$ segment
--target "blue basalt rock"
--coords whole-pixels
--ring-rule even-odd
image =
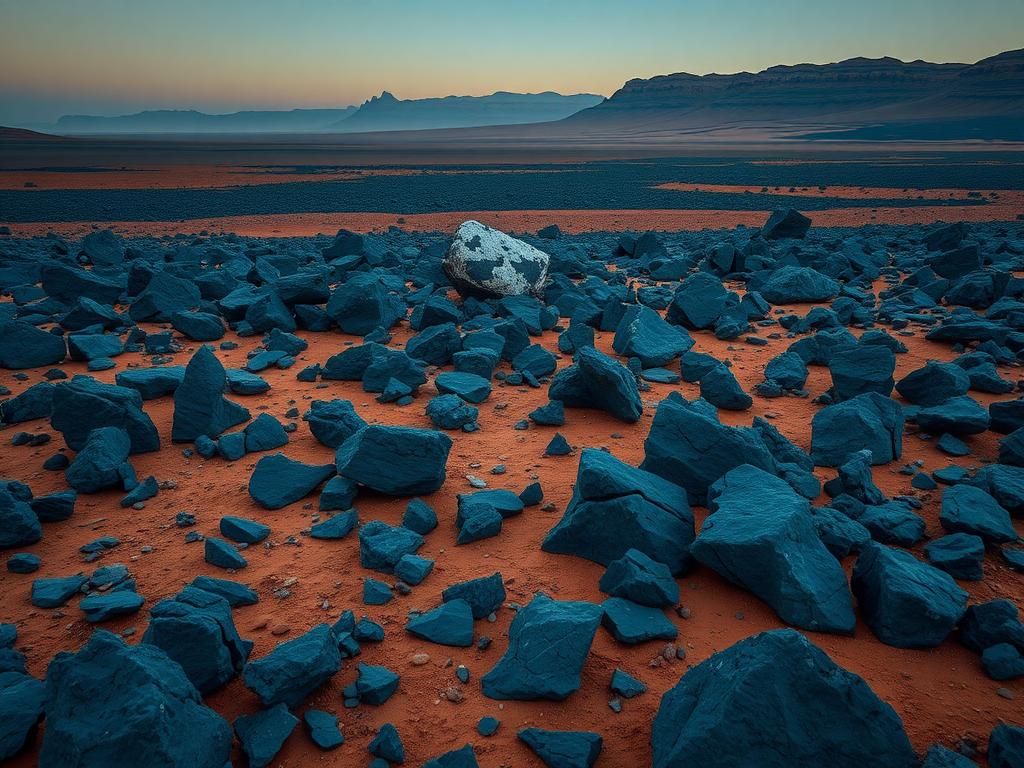
[[[390,290],[381,276],[372,272],[351,274],[338,288],[333,291],[326,307],[326,312],[337,324],[342,332],[361,336],[369,333],[379,327],[386,329],[391,328],[405,315],[406,309],[404,300],[398,295]]]
[[[13,369],[26,369],[62,363],[67,353],[64,337],[40,329],[29,323],[17,320],[0,323],[0,368]]]
[[[253,544],[261,542],[269,536],[271,531],[270,527],[260,522],[235,516],[225,516],[220,519],[219,528],[222,535],[236,543]]]
[[[574,364],[559,371],[552,380],[549,389],[549,399],[562,401],[565,406],[583,408],[594,408],[605,411],[625,422],[632,423],[639,420],[643,409],[635,379],[626,368],[613,359],[591,347],[585,347],[576,352]]]
[[[506,597],[506,592],[500,571],[489,576],[481,577],[458,583],[445,588],[442,593],[442,600],[446,602],[459,600],[467,602],[470,606],[473,620],[481,619],[486,617],[500,608]]]
[[[379,580],[371,578],[364,578],[363,583],[363,603],[367,605],[384,605],[388,603],[393,599],[394,595],[389,585]]]
[[[443,645],[458,647],[470,647],[473,642],[473,613],[470,604],[461,598],[442,602],[442,605],[428,612],[410,617],[406,625],[406,631],[415,636],[425,640]]]
[[[633,677],[619,668],[616,668],[613,672],[610,684],[610,690],[617,695],[629,699],[646,692],[647,686],[641,681]]]
[[[912,547],[924,537],[926,529],[924,520],[900,501],[889,501],[882,504],[865,506],[863,510],[854,515],[856,520],[868,530],[875,541],[907,547]]]
[[[870,451],[873,465],[888,463],[900,457],[902,450],[902,437],[904,418],[901,407],[889,397],[870,392],[822,409],[815,414],[812,420],[811,456],[816,466],[839,467],[852,452],[865,449]]]
[[[44,496],[38,496],[32,499],[29,504],[41,522],[57,522],[69,519],[74,511],[78,493],[73,490],[55,492]]]
[[[918,560],[907,552],[878,544],[872,544],[864,548],[853,570],[852,586],[864,620],[882,643],[902,648],[927,648],[939,645],[954,629],[966,610],[968,596],[948,574]]]
[[[692,562],[688,549],[694,537],[694,521],[685,493],[681,488],[655,475],[625,464],[606,452],[594,449],[584,449],[581,454],[573,495],[561,520],[545,537],[541,548],[547,552],[576,555],[606,565],[624,556],[628,550],[635,549],[666,565],[673,574],[685,574]]]
[[[384,666],[371,665],[360,663],[357,667],[358,673],[355,685],[358,698],[360,702],[374,705],[380,705],[386,702],[397,690],[401,676]]]
[[[639,550],[629,548],[622,557],[611,562],[599,581],[599,589],[612,596],[625,598],[642,605],[661,608],[676,604],[679,600],[679,588],[667,566],[654,560]]]
[[[359,519],[357,510],[350,509],[334,515],[314,525],[310,529],[309,535],[315,539],[338,540],[344,538],[357,526]]]
[[[527,728],[519,731],[516,736],[527,745],[548,768],[592,768],[600,754],[603,744],[602,736],[597,733],[581,731],[556,731],[537,728]]]
[[[438,524],[436,513],[431,506],[421,499],[415,498],[408,502],[402,517],[402,526],[420,534],[425,535],[436,528]]]
[[[529,604],[518,612],[509,629],[509,646],[503,657],[481,680],[483,692],[487,697],[502,700],[531,700],[536,699],[563,700],[580,687],[580,674],[603,611],[600,606],[584,602],[556,601],[543,594],[537,594]]]
[[[51,413],[55,386],[47,382],[40,382],[29,387],[15,397],[0,401],[0,423],[7,424],[14,424],[41,418],[48,418]]]
[[[456,394],[443,394],[433,398],[428,402],[425,412],[436,428],[450,430],[475,428],[480,410],[468,404]]]
[[[231,607],[253,605],[259,602],[258,594],[246,585],[226,579],[221,579],[204,575],[194,578],[189,586],[221,597],[226,600]]]
[[[243,671],[243,679],[246,687],[256,693],[265,708],[283,703],[292,709],[299,706],[305,698],[329,679],[341,668],[341,658],[336,639],[329,625],[321,624],[298,637],[280,644],[273,651],[259,659],[246,664]]]
[[[282,447],[287,444],[289,440],[288,435],[283,426],[277,419],[267,413],[261,413],[243,429],[245,448],[245,452],[254,452],[271,450]]]
[[[477,732],[482,736],[489,737],[496,733],[500,725],[500,721],[496,718],[492,716],[485,716],[478,721],[477,726]]]
[[[193,442],[200,435],[216,438],[227,429],[249,420],[250,415],[247,409],[225,398],[223,394],[227,379],[224,368],[209,347],[201,346],[190,359],[181,382],[174,392],[175,404],[172,427],[172,441],[177,442]]]
[[[249,304],[245,311],[244,321],[254,333],[265,333],[275,328],[288,332],[296,330],[297,324],[294,317],[288,307],[273,290],[268,290]]]
[[[708,329],[714,325],[728,303],[728,293],[718,278],[705,272],[696,272],[682,281],[676,290],[667,310],[666,318],[669,323],[680,325],[692,330]]]
[[[60,652],[49,665],[46,676],[45,714],[46,724],[38,765],[48,768],[136,768],[141,765],[180,768],[222,768],[229,761],[232,742],[231,728],[222,717],[202,703],[200,695],[179,666],[157,647],[146,644],[128,646],[119,637],[98,629],[77,653]]]
[[[803,239],[811,224],[811,219],[792,208],[774,210],[760,230],[760,234],[766,240],[772,240],[788,238],[797,239]]]
[[[36,543],[42,539],[43,533],[40,521],[30,504],[18,498],[7,490],[0,489],[0,549],[8,549],[29,546]]]
[[[218,455],[229,462],[238,461],[246,455],[246,441],[244,432],[237,432],[223,435],[216,442],[216,450]]]
[[[305,497],[335,474],[335,465],[309,465],[289,458],[280,452],[260,459],[251,475],[248,486],[249,494],[255,502],[264,508],[272,510],[282,508]]]
[[[15,671],[0,672],[0,761],[10,760],[23,750],[33,738],[43,714],[43,705],[45,686],[43,682],[28,675]]]
[[[513,369],[522,372],[528,372],[538,379],[553,374],[557,367],[557,361],[554,354],[538,344],[533,344],[517,354],[512,361]]]
[[[983,406],[971,397],[965,395],[948,399],[938,404],[919,409],[914,414],[913,419],[922,431],[932,434],[940,434],[947,433],[959,436],[978,434],[989,428],[989,414]]]
[[[131,441],[126,431],[116,427],[103,427],[93,430],[65,473],[68,484],[79,493],[96,493],[105,489],[122,485],[122,468],[126,462],[131,449]]]
[[[655,639],[674,640],[677,636],[678,630],[666,616],[661,609],[642,605],[620,597],[611,597],[602,602],[602,625],[606,627],[617,641],[628,644],[635,644]]]
[[[786,351],[773,358],[766,364],[764,373],[766,381],[776,382],[782,389],[799,389],[803,387],[808,376],[807,366],[803,359],[796,352]]]
[[[845,494],[867,505],[882,504],[887,500],[883,492],[875,485],[871,470],[871,464],[872,454],[867,450],[860,450],[850,454],[845,462],[838,467],[838,476],[825,483],[825,490],[830,496],[835,497]]]
[[[987,756],[990,768],[1015,768],[1024,763],[1024,727],[1001,723],[992,730],[989,738]]]
[[[782,629],[757,634],[717,653],[686,672],[678,684],[663,696],[650,734],[654,768],[682,768],[699,764],[721,768],[779,768],[830,765],[840,768],[916,768],[918,761],[898,715],[889,705],[877,697],[862,678],[837,666],[827,655],[796,630]]]
[[[992,679],[1002,681],[1024,677],[1024,655],[1013,645],[1006,643],[1002,643],[988,647],[982,652],[981,661],[987,675]]]
[[[7,572],[25,575],[37,572],[42,563],[41,558],[37,555],[30,553],[18,553],[9,557],[6,564]]]
[[[455,372],[444,372],[437,376],[434,383],[439,393],[456,395],[468,403],[477,404],[487,399],[492,391],[490,381],[474,374]]]
[[[226,369],[227,386],[231,393],[243,396],[249,396],[262,394],[270,390],[270,384],[264,379],[254,373],[241,369]]]
[[[431,365],[441,366],[450,364],[454,354],[462,350],[462,337],[454,323],[449,322],[431,326],[410,338],[406,345],[405,351],[411,357]]]
[[[423,768],[479,768],[479,764],[476,759],[476,755],[472,745],[466,743],[463,747],[445,753],[424,763]]]
[[[86,333],[73,333],[66,336],[69,358],[76,361],[98,362],[104,359],[119,356],[124,350],[124,345],[120,337],[114,334]]]
[[[270,765],[288,737],[298,723],[298,719],[289,712],[287,707],[282,703],[250,715],[240,715],[234,722],[234,728],[243,752],[247,757],[250,768],[265,768]]]
[[[333,750],[344,743],[344,737],[340,730],[337,717],[330,713],[322,710],[310,708],[305,711],[303,719],[311,740],[322,750]]]
[[[396,576],[408,585],[415,586],[421,583],[429,575],[432,570],[434,565],[434,561],[420,556],[407,554],[402,557],[396,565],[394,571]]]
[[[65,577],[39,578],[33,581],[31,589],[31,604],[36,607],[43,608],[55,608],[63,605],[75,595],[79,593],[88,580],[83,574],[77,574],[73,576]]]
[[[324,401],[314,400],[309,411],[303,417],[307,422],[314,437],[321,443],[329,448],[336,449],[349,437],[366,426],[366,422],[357,414],[351,402],[347,400],[338,399],[330,401]]]
[[[144,597],[130,590],[114,590],[103,594],[92,594],[85,597],[80,601],[79,605],[85,616],[86,621],[93,623],[99,623],[112,618],[134,614],[141,608],[145,601]]]
[[[569,455],[573,449],[566,439],[560,432],[556,433],[545,449],[544,456],[562,456]]]
[[[818,537],[809,510],[809,503],[782,480],[754,467],[745,465],[732,470],[715,483],[709,492],[709,515],[690,549],[692,555],[724,578],[752,592],[771,606],[783,621],[808,630],[852,634],[855,623],[852,601],[843,570]]]
[[[659,404],[645,443],[645,459],[639,467],[684,488],[691,504],[701,504],[705,502],[708,487],[732,468],[747,463],[771,472],[775,472],[776,464],[761,435],[753,429],[733,427],[721,424],[713,407],[700,400],[690,403],[671,394]]]
[[[833,384],[832,391],[835,401],[844,401],[866,393],[873,392],[886,396],[890,394],[894,385],[895,356],[892,351],[885,347],[876,345],[859,345],[851,348],[840,350],[834,354],[828,364]]]
[[[966,395],[970,387],[970,379],[966,371],[956,364],[929,361],[924,367],[914,370],[898,382],[895,387],[898,393],[909,402],[926,407],[939,404],[951,398]]]
[[[968,758],[943,746],[938,744],[934,744],[928,749],[920,768],[976,768],[976,763]]]
[[[728,410],[745,410],[751,407],[753,401],[750,395],[744,391],[730,369],[723,364],[719,364],[706,373],[700,380],[700,394],[702,398],[716,407]]]
[[[125,496],[121,499],[119,503],[121,507],[126,508],[153,498],[159,493],[159,485],[155,477],[150,475],[141,482]]]
[[[145,288],[136,296],[129,309],[129,315],[135,323],[148,322],[171,322],[175,313],[197,307],[201,302],[201,293],[192,281],[176,276],[162,270],[155,273]]]
[[[102,383],[88,376],[75,376],[69,381],[56,386],[53,394],[51,423],[54,428],[62,433],[68,447],[77,451],[82,449],[91,431],[101,427],[117,427],[125,430],[130,438],[132,454],[155,451],[160,447],[159,435],[151,419],[142,409],[142,397],[137,391],[119,386]]]
[[[238,634],[232,617],[231,606],[225,598],[201,588],[194,583],[172,598],[159,601],[150,612],[150,623],[142,639],[143,643],[159,647],[172,659],[180,664],[186,675],[204,697],[226,684],[241,672],[248,656],[248,647]]]
[[[392,380],[397,380],[413,391],[426,382],[426,376],[423,364],[401,350],[395,350],[376,344],[371,344],[369,361],[361,377],[363,389],[368,392],[384,392]]]
[[[204,312],[194,311],[180,311],[174,313],[171,318],[172,327],[177,331],[193,341],[205,342],[219,340],[226,334],[221,318],[215,315]]]
[[[389,764],[394,763],[400,764],[405,762],[405,749],[398,732],[394,725],[390,723],[384,723],[368,746],[369,752]]]
[[[819,537],[828,550],[838,559],[844,558],[854,551],[858,551],[871,540],[871,533],[861,524],[838,510],[828,507],[812,508],[811,512],[812,522]]]
[[[693,346],[694,341],[685,330],[666,321],[658,312],[643,305],[631,305],[624,313],[616,329],[612,347],[616,353],[627,358],[638,358],[644,368],[654,368],[664,366]]]
[[[995,498],[998,503],[1015,517],[1021,517],[1024,513],[1024,468],[999,464],[991,464],[982,467],[967,481],[970,485],[981,488]]]
[[[764,299],[773,304],[785,304],[829,301],[840,293],[840,286],[835,280],[811,268],[788,265],[774,271],[758,290]]]
[[[556,400],[552,400],[546,404],[537,408],[529,414],[530,420],[539,425],[550,426],[562,426],[565,422],[564,404],[560,401]]]
[[[454,370],[459,372],[472,373],[489,380],[492,376],[495,368],[500,360],[500,353],[487,349],[462,350],[453,355]]]
[[[354,482],[336,475],[324,485],[319,498],[318,507],[319,511],[346,511],[351,509],[358,494],[358,485]]]
[[[359,532],[360,562],[363,567],[385,573],[392,573],[395,567],[404,555],[415,553],[424,543],[423,537],[416,532],[400,526],[393,527],[381,521],[370,521],[361,527]]]
[[[341,445],[336,454],[337,473],[375,491],[394,496],[429,494],[439,489],[444,484],[447,459],[452,443],[451,438],[441,432],[404,427],[370,425],[359,431]]]
[[[213,537],[206,537],[204,541],[204,558],[207,563],[221,568],[238,570],[247,567],[247,561],[234,546],[221,539]]]
[[[946,489],[943,493],[939,520],[943,528],[949,532],[973,534],[980,537],[988,544],[1014,543],[1018,536],[1011,521],[1009,513],[990,495],[983,490],[969,485],[962,484]]]
[[[1024,652],[1024,625],[1019,618],[1017,606],[1009,599],[997,599],[969,606],[958,627],[958,639],[963,645],[980,654],[984,649],[1000,643],[1009,643]]]

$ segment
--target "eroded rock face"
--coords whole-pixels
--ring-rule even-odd
[[[524,242],[470,219],[459,226],[442,264],[445,273],[462,294],[498,297],[539,293],[545,284],[550,257],[545,253]]]
[[[652,728],[653,768],[682,768],[692,766],[714,766],[718,768],[782,768],[829,765],[835,768],[913,768],[918,762],[898,716],[888,704],[879,699],[860,677],[837,666],[827,655],[796,631],[785,629],[760,633],[718,653],[687,672],[677,685],[664,695]]]

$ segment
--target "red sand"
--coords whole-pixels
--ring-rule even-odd
[[[262,602],[233,612],[241,635],[255,640],[255,656],[348,608],[382,622],[388,634],[383,644],[364,644],[362,661],[387,665],[403,675],[398,693],[382,707],[342,708],[340,691],[356,677],[353,662],[305,703],[339,715],[347,743],[335,752],[321,753],[298,727],[273,763],[281,767],[366,765],[368,741],[384,721],[397,724],[412,764],[471,741],[484,768],[541,766],[514,735],[522,726],[599,730],[606,739],[600,765],[621,768],[650,764],[649,728],[661,696],[692,665],[746,636],[782,625],[767,606],[701,567],[681,581],[682,603],[693,611],[689,621],[670,613],[688,658],[660,667],[649,666],[663,645],[620,646],[600,629],[584,670],[582,688],[565,703],[493,702],[480,693],[479,680],[505,650],[512,610],[501,608],[496,623],[478,622],[476,630],[496,640],[488,651],[450,649],[414,639],[402,631],[407,611],[435,606],[442,588],[456,581],[502,571],[511,601],[525,604],[538,589],[563,599],[602,600],[597,584],[603,568],[582,559],[542,553],[539,543],[568,503],[578,458],[541,456],[555,428],[513,431],[512,425],[547,399],[546,390],[499,386],[480,409],[480,432],[454,435],[445,488],[429,498],[441,521],[420,553],[438,561],[433,574],[408,597],[398,597],[387,607],[362,606],[361,579],[372,574],[358,566],[358,540],[316,541],[298,534],[310,525],[309,499],[271,513],[252,504],[245,487],[258,454],[234,463],[185,458],[169,438],[172,398],[150,401],[144,406],[160,429],[164,450],[132,458],[139,474],[177,482],[137,511],[118,507],[119,492],[80,496],[75,516],[69,522],[46,525],[44,540],[30,549],[44,558],[39,576],[61,576],[96,567],[82,564],[77,547],[101,535],[116,535],[123,543],[101,562],[126,562],[148,604],[140,614],[103,625],[116,632],[132,627],[136,643],[146,628],[145,610],[198,574],[226,575],[203,562],[202,544],[186,545],[172,520],[180,509],[197,513],[199,532],[214,534],[224,513],[252,517],[273,526],[272,547],[247,550],[249,566],[234,577],[257,588]],[[835,661],[859,674],[902,716],[916,750],[968,736],[983,745],[991,728],[1002,720],[1020,723],[1020,704],[997,696],[999,686],[1024,696],[1024,681],[997,683],[984,676],[978,657],[952,640],[931,651],[899,650],[882,644],[861,624],[853,638],[808,633]],[[273,387],[266,396],[237,398],[255,414],[264,409],[280,419],[291,406],[304,413],[311,399],[349,398],[367,420],[428,427],[422,408],[434,387],[429,382],[412,406],[379,405],[354,382],[328,382],[324,389],[295,381],[295,373],[305,364],[325,360],[354,336],[302,333],[311,345],[292,370],[263,372]],[[14,621],[32,673],[41,676],[54,652],[80,647],[91,631],[73,602],[61,610],[34,610],[28,602],[31,577],[14,575],[0,571],[0,621]],[[455,547],[455,495],[469,490],[467,472],[485,478],[491,487],[518,490],[538,478],[555,511],[533,508],[506,523],[500,537]],[[569,409],[562,432],[574,447],[605,446],[625,461],[639,463],[656,403],[674,389],[695,398],[696,385],[655,385],[644,395],[645,413],[637,425],[626,425],[596,411]],[[907,434],[902,461],[875,470],[876,481],[888,494],[913,493],[923,500],[929,535],[938,536],[938,494],[911,491],[908,477],[895,472],[903,463],[921,459],[929,472],[951,462],[929,443]],[[757,399],[747,413],[721,412],[727,424],[748,424],[754,415],[764,415],[805,449],[809,447],[809,422],[815,408],[808,399]],[[37,495],[65,488],[63,476],[38,469],[61,443],[59,433],[51,445],[39,448],[5,446],[0,452],[0,476],[23,479]],[[772,340],[764,347],[721,341],[701,331],[696,348],[734,361],[734,371],[747,390],[760,380],[764,364],[788,345],[787,339]],[[983,582],[963,585],[977,601],[1000,597],[1023,600],[1022,578],[989,555]],[[608,682],[616,666],[646,681],[650,692],[625,702],[621,715],[608,710]],[[897,379],[931,359],[951,359],[949,347],[924,341],[922,333],[905,341],[912,351],[897,357]],[[256,698],[237,679],[207,701],[229,719],[259,707]],[[284,452],[291,457],[319,463],[332,461],[332,452],[315,441],[302,421]],[[361,519],[399,522],[405,501],[370,495],[356,500]],[[959,462],[971,468],[996,455],[996,436],[989,432],[968,440],[973,454]],[[258,340],[248,337],[235,351],[217,353],[227,366],[241,366]],[[503,723],[494,738],[478,737],[474,724],[483,715],[496,715]],[[829,385],[827,369],[813,367],[808,387],[815,396]],[[5,372],[1,380],[16,393],[40,380],[41,369],[21,383]],[[471,669],[472,682],[460,686],[447,659]],[[466,698],[456,705],[440,695],[454,685]],[[51,431],[46,421],[17,425],[14,430]],[[10,763],[17,768],[34,765],[34,749]],[[430,654],[430,664],[415,668],[409,660],[418,651]],[[146,364],[139,355],[123,355],[117,365]],[[287,582],[293,595],[281,601],[272,592]],[[500,462],[509,468],[505,476],[490,475],[489,469]],[[608,352],[612,334],[602,334],[597,345]],[[403,323],[395,338],[400,345],[410,335]],[[554,350],[555,334],[548,332],[540,342]],[[85,372],[82,364],[68,363],[68,374]],[[276,626],[289,628],[283,639],[270,633]],[[186,363],[194,345],[174,359]],[[115,370],[95,375],[113,382]],[[283,543],[292,534],[300,540],[297,546]],[[1003,376],[1017,378],[1016,369],[1003,369]],[[986,405],[993,396],[975,395]]]

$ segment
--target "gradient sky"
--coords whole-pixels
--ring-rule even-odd
[[[824,63],[858,55],[969,62],[1024,45],[1024,2],[1020,0],[623,0],[422,0],[310,0],[286,3],[257,0],[0,0],[0,125],[45,124],[66,113],[119,114],[154,108],[193,108],[218,113],[248,108],[331,107],[357,103],[387,88],[401,98],[490,93],[496,90],[612,93],[627,79],[681,71],[694,73],[756,71],[775,64]]]

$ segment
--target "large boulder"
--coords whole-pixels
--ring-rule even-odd
[[[393,292],[379,274],[369,272],[353,274],[333,292],[326,306],[326,312],[338,325],[342,332],[363,336],[380,327],[387,329],[394,325],[405,316],[406,306],[402,297]]]
[[[774,304],[821,302],[828,301],[839,294],[840,286],[835,280],[809,267],[801,267],[789,265],[780,268],[773,272],[759,290],[764,299]]]
[[[861,345],[838,351],[829,362],[829,368],[833,384],[832,392],[836,401],[847,400],[868,392],[875,392],[887,396],[891,393],[894,384],[893,375],[895,368],[895,355],[889,348],[878,345]]]
[[[367,425],[365,420],[357,414],[351,401],[341,399],[328,401],[313,400],[310,409],[302,418],[308,423],[311,432],[318,441],[329,448],[336,449],[348,438]]]
[[[65,473],[68,484],[78,493],[96,493],[104,489],[122,486],[126,476],[125,471],[131,444],[127,432],[117,427],[101,427],[90,432],[85,444],[75,457]]]
[[[549,389],[549,399],[562,401],[567,407],[592,408],[606,411],[620,420],[630,423],[639,421],[643,408],[635,378],[630,371],[615,360],[592,347],[582,347],[575,355],[574,364],[559,371],[552,380]]]
[[[721,651],[686,672],[678,684],[663,696],[652,729],[653,768],[688,768],[693,765],[720,768],[791,768],[829,765],[835,768],[916,768],[918,762],[898,714],[886,703],[878,698],[862,678],[840,667],[796,630],[783,629],[760,633]]]
[[[118,636],[98,629],[77,653],[59,652],[47,668],[45,710],[46,726],[38,764],[43,768],[223,768],[229,761],[232,742],[231,728],[222,717],[206,706],[180,666],[161,649],[147,643],[128,647]]]
[[[396,496],[411,496],[434,493],[445,482],[447,458],[452,444],[451,438],[441,432],[406,427],[371,425],[360,430],[343,443],[336,452],[336,463],[338,474],[378,492]]]
[[[928,648],[940,645],[954,629],[966,610],[968,594],[958,587],[950,575],[917,559],[908,552],[873,543],[864,548],[853,571],[852,584],[864,620],[883,643],[901,648]]]
[[[837,467],[844,463],[850,454],[860,450],[870,450],[873,465],[884,464],[899,458],[902,452],[902,436],[904,420],[902,408],[890,398],[875,392],[868,392],[843,402],[823,408],[815,414],[812,420],[811,456],[816,466]]]
[[[570,601],[556,601],[540,592],[514,618],[509,630],[509,646],[502,658],[481,680],[482,690],[489,698],[503,700],[525,700],[544,699],[562,701],[579,688],[581,683],[581,671],[603,613],[601,606],[586,602]]]
[[[724,578],[752,592],[771,606],[783,621],[804,629],[851,634],[856,622],[845,574],[839,564],[818,537],[810,512],[809,502],[797,494],[785,481],[747,464],[732,470],[713,485],[709,493],[709,515],[690,549],[692,555]]]
[[[943,528],[949,532],[973,534],[981,538],[988,544],[1001,544],[1015,542],[1018,537],[1008,512],[989,494],[980,488],[963,484],[959,484],[945,490],[942,496],[940,522]]]
[[[290,708],[297,708],[306,697],[333,676],[341,668],[341,658],[337,639],[328,624],[320,624],[302,635],[279,645],[262,658],[247,663],[243,671],[244,684],[257,695],[264,707],[271,707],[282,702]]]
[[[540,293],[544,287],[550,260],[547,254],[522,241],[470,219],[459,226],[442,263],[445,273],[462,295],[501,297]]]
[[[227,429],[249,420],[250,415],[247,409],[225,398],[223,394],[227,379],[223,366],[209,347],[201,346],[194,354],[186,367],[184,377],[174,393],[174,410],[172,426],[172,441],[177,442],[192,442],[201,435],[216,439]]]
[[[631,358],[639,358],[644,369],[664,366],[693,346],[694,341],[685,330],[669,323],[656,311],[643,305],[629,305],[616,328],[613,344],[613,348],[617,354]]]
[[[139,392],[130,388],[103,383],[89,376],[75,376],[70,381],[57,385],[53,391],[51,422],[53,428],[61,432],[68,447],[77,451],[82,449],[91,431],[101,427],[116,427],[125,430],[130,440],[130,450],[132,454],[156,451],[160,448],[159,434],[154,423],[142,407],[143,399]]]
[[[573,495],[562,518],[545,537],[541,548],[547,552],[576,555],[606,565],[622,558],[631,550],[636,550],[668,568],[672,574],[685,574],[692,562],[688,548],[694,537],[694,520],[684,491],[678,486],[658,476],[626,464],[604,451],[587,448],[581,454]]]
[[[680,397],[670,396],[659,404],[645,444],[645,459],[639,467],[684,488],[691,503],[703,505],[706,501],[708,488],[717,480],[735,467],[746,463],[774,474],[776,466],[771,453],[759,433],[753,429],[727,426],[717,420],[712,409],[699,407],[699,401],[689,403]]]
[[[43,715],[44,683],[18,670],[0,671],[0,761],[8,761],[26,747],[32,738]],[[0,653],[4,650],[0,644]]]
[[[15,369],[25,369],[61,363],[67,355],[64,336],[53,334],[38,328],[27,322],[13,320],[0,323],[0,368]]]
[[[784,238],[803,239],[811,224],[811,219],[792,208],[774,210],[761,229],[761,236],[767,240],[783,239]]]
[[[143,643],[157,646],[181,666],[188,678],[201,694],[205,696],[221,687],[242,671],[248,654],[248,649],[236,630],[229,603],[223,597],[190,585],[173,598],[162,600],[153,607],[150,613],[150,623],[142,639]]]
[[[301,499],[310,493],[335,474],[335,468],[333,464],[317,465],[309,465],[289,458],[281,453],[260,458],[249,480],[248,489],[253,500],[265,509],[279,509]]]

